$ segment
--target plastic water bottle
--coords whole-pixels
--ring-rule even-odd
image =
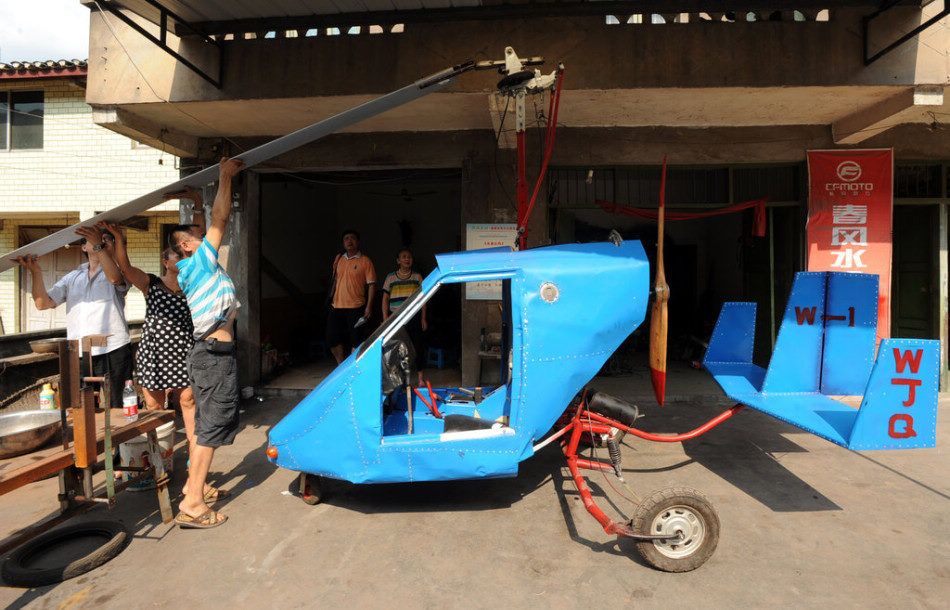
[[[123,392],[123,412],[127,422],[131,423],[138,419],[138,398],[131,380],[126,380]]]
[[[55,393],[50,383],[47,383],[43,385],[40,395],[39,393],[39,409],[56,409],[57,407]]]

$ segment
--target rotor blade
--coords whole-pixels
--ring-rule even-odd
[[[655,283],[654,284],[654,300],[651,311],[650,352],[649,356],[651,373],[651,379],[658,404],[663,407],[665,400],[665,395],[668,328],[668,310],[669,288],[665,278],[663,246],[664,240],[665,192],[667,164],[667,159],[664,155],[661,178],[658,211],[658,232]]]
[[[468,63],[426,77],[398,90],[375,99],[234,156],[244,161],[245,168],[249,168],[344,128],[444,88],[454,83],[456,74],[471,68]],[[198,172],[71,226],[60,230],[0,257],[0,273],[15,266],[13,259],[21,256],[34,255],[43,256],[79,239],[74,230],[80,226],[92,226],[101,221],[120,222],[162,203],[164,194],[182,191],[185,187],[200,188],[218,179],[219,169],[215,164]]]

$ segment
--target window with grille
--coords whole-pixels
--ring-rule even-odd
[[[733,185],[734,201],[741,202],[764,197],[768,197],[771,202],[796,202],[802,200],[802,169],[800,165],[788,165],[786,166],[776,166],[749,168],[737,168],[733,170]]]
[[[767,196],[773,202],[799,202],[803,196],[801,164],[751,168],[710,167],[706,168],[673,167],[668,169],[666,191],[667,204],[694,207],[710,206],[717,207],[733,202],[741,202]],[[559,168],[551,170],[548,185],[552,207],[576,208],[595,207],[597,199],[639,207],[655,207],[658,202],[661,174],[661,166],[639,166],[635,167],[582,169]]]
[[[11,92],[0,92],[0,150],[27,149],[43,149],[43,141],[44,93],[40,91],[15,91]]]
[[[894,185],[894,198],[938,198],[942,196],[941,189],[941,166],[937,164],[929,165],[918,164],[920,165],[900,165],[895,168]]]

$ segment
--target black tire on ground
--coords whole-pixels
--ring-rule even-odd
[[[320,503],[323,499],[325,491],[325,486],[323,477],[315,475],[308,474],[303,477],[303,482],[299,490],[301,498],[307,505],[315,505]]]
[[[634,532],[646,534],[657,534],[682,532],[682,540],[641,540],[636,543],[637,550],[646,562],[660,570],[670,572],[682,572],[694,570],[706,562],[712,555],[717,547],[720,535],[720,521],[711,503],[705,495],[694,489],[679,487],[656,490],[640,503],[629,525]]]
[[[95,521],[73,524],[50,531],[19,546],[4,562],[2,568],[3,581],[12,586],[35,587],[59,583],[86,573],[107,562],[119,554],[132,539],[122,523],[115,521]],[[50,567],[44,562],[45,567],[33,566],[36,560],[59,545],[83,539],[95,538],[102,542],[92,551],[82,556],[65,558],[66,563]]]

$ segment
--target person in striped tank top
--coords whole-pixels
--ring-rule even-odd
[[[423,279],[421,274],[413,270],[414,259],[411,249],[403,247],[396,256],[397,269],[386,276],[382,289],[382,315],[384,322],[396,313],[406,300],[413,294],[420,289]],[[425,343],[425,333],[428,329],[427,317],[427,306],[423,305],[420,312],[405,325],[416,354],[416,366],[420,385],[424,384],[424,375],[423,370],[426,362]]]
[[[190,464],[185,496],[180,504],[176,522],[179,526],[206,529],[223,524],[228,517],[209,508],[207,503],[225,495],[224,490],[218,490],[218,495],[209,498],[204,492],[207,476],[216,447],[233,444],[238,428],[239,395],[233,334],[235,313],[239,305],[232,280],[218,261],[218,253],[226,228],[232,205],[232,179],[244,166],[242,160],[222,158],[219,167],[219,181],[210,221],[206,235],[195,225],[178,225],[171,232],[169,245],[183,258],[176,265],[179,271],[178,282],[187,300],[193,322],[195,343],[188,358],[187,368],[196,403],[195,446],[190,448]]]

